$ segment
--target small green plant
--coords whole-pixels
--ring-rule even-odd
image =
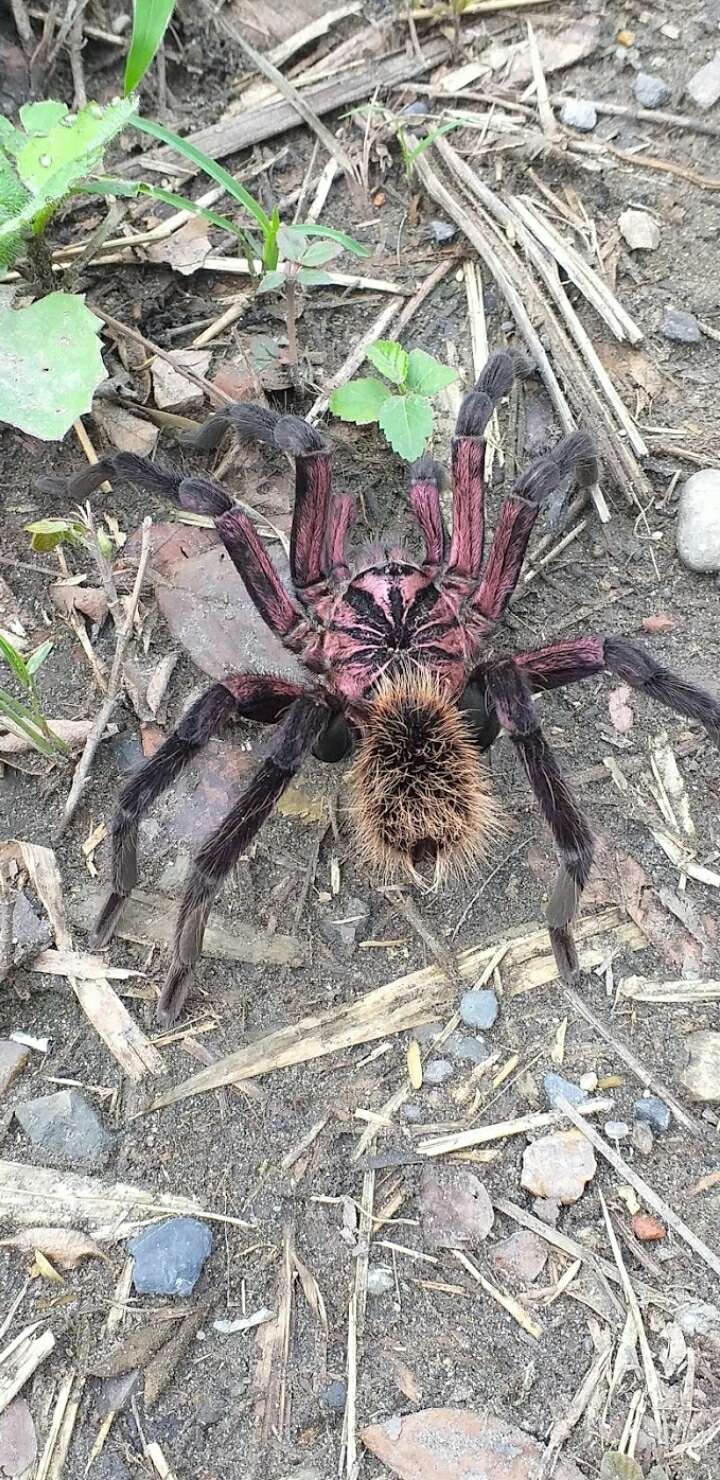
[[[15,676],[27,696],[27,704],[15,699],[4,689],[0,687],[0,714],[25,734],[35,749],[44,756],[55,758],[59,755],[66,756],[70,754],[69,748],[50,728],[44,716],[35,684],[35,675],[52,650],[53,643],[47,640],[25,659],[5,636],[0,635],[0,655]]]
[[[330,410],[341,419],[360,425],[378,423],[390,445],[405,461],[413,461],[420,457],[433,431],[434,421],[431,398],[456,379],[456,372],[421,349],[413,349],[408,353],[395,341],[379,340],[369,347],[367,357],[375,368],[391,383],[390,388],[375,377],[359,378],[337,388],[330,397]]]
[[[265,273],[259,285],[258,292],[280,291],[284,292],[286,322],[288,338],[288,363],[295,366],[298,358],[297,333],[297,286],[304,288],[331,283],[332,279],[323,269],[344,250],[343,242],[329,238],[327,233],[316,239],[310,239],[301,228],[281,226],[277,234],[278,264],[273,270]]]

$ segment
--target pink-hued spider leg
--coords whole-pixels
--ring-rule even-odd
[[[576,980],[579,965],[572,933],[572,923],[592,865],[593,845],[591,833],[558,766],[556,759],[539,726],[529,684],[510,659],[488,669],[486,676],[487,686],[501,724],[514,743],[539,806],[552,833],[561,857],[561,869],[546,911],[550,936],[560,975],[564,981]]]
[[[473,582],[479,578],[483,554],[484,540],[485,451],[484,432],[496,405],[510,390],[518,368],[516,359],[505,353],[495,353],[488,362],[471,392],[466,395],[461,405],[452,446],[453,507],[453,533],[445,575]]]
[[[407,497],[416,521],[422,533],[425,545],[425,556],[423,562],[423,571],[433,578],[437,575],[445,561],[448,540],[441,509],[439,493],[444,481],[442,470],[430,455],[425,455],[411,466]]]
[[[194,860],[178,913],[170,965],[157,1010],[158,1020],[164,1024],[173,1023],[184,1004],[192,970],[201,953],[205,928],[212,903],[225,878],[253,839],[321,733],[327,721],[327,707],[308,695],[296,699],[278,725],[269,751],[249,785],[220,825],[205,841]]]
[[[192,704],[175,729],[154,755],[144,763],[125,781],[118,795],[111,827],[111,890],[93,930],[92,938],[93,948],[103,947],[112,937],[125,901],[137,883],[138,873],[137,847],[139,822],[154,802],[176,779],[191,760],[232,717],[267,723],[275,723],[305,693],[300,685],[275,677],[248,673],[231,675],[226,680],[214,684]]]
[[[348,533],[356,517],[356,502],[350,495],[334,496],[330,503],[329,519],[324,560],[324,567],[328,583],[331,589],[350,579],[350,569],[346,553],[346,541]]]
[[[328,528],[332,498],[331,489],[331,462],[329,453],[316,429],[300,418],[288,415],[280,419],[275,430],[276,445],[295,458],[295,495],[290,544],[290,569],[293,586],[301,601],[311,603],[314,595],[313,588],[321,587],[319,594],[324,595],[326,589]]]
[[[502,617],[519,578],[531,533],[543,503],[574,470],[579,486],[592,486],[597,480],[597,460],[593,444],[587,433],[578,431],[563,439],[551,453],[538,461],[516,481],[510,493],[503,502],[481,582],[472,600],[472,607],[483,616],[496,621]]]

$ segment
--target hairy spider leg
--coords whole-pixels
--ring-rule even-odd
[[[597,458],[591,438],[584,431],[577,431],[564,438],[550,454],[540,459],[525,473],[518,478],[502,505],[482,579],[472,599],[472,608],[482,616],[497,621],[502,617],[519,578],[531,533],[542,505],[568,475],[574,470],[579,487],[591,487],[597,480]]]
[[[241,577],[250,597],[263,620],[288,649],[296,653],[304,652],[310,632],[308,623],[300,607],[292,600],[249,518],[238,509],[233,508],[215,519],[215,527],[232,562]]]
[[[338,587],[350,578],[350,568],[346,552],[346,542],[348,533],[356,517],[356,502],[349,494],[332,497],[330,504],[325,553],[324,558],[324,569],[329,587]]]
[[[224,879],[250,843],[320,735],[327,720],[327,707],[308,694],[297,698],[280,722],[273,738],[271,749],[248,786],[217,829],[206,839],[193,862],[177,919],[170,966],[157,1008],[157,1021],[168,1026],[175,1020],[186,999],[192,970],[201,953],[205,928],[212,903]]]
[[[137,883],[138,871],[137,847],[139,822],[155,800],[171,785],[189,762],[232,717],[271,723],[276,722],[304,692],[301,686],[280,678],[249,673],[232,675],[222,682],[215,683],[192,704],[175,729],[155,754],[137,769],[124,783],[117,797],[111,828],[111,891],[94,926],[92,937],[93,948],[103,947],[112,937],[125,901]]]
[[[552,945],[561,978],[569,983],[577,978],[579,965],[571,926],[592,865],[593,843],[589,827],[560,771],[555,756],[538,723],[529,682],[510,659],[487,669],[486,682],[501,724],[514,743],[539,806],[555,840],[561,859],[561,868],[546,913]]]
[[[602,637],[597,636],[559,641],[541,649],[514,655],[513,661],[523,672],[534,690],[550,690],[570,684],[606,670],[674,711],[702,724],[713,741],[720,746],[720,700],[661,664],[642,646],[620,637]]]
[[[491,356],[472,390],[464,398],[459,411],[452,447],[453,509],[453,532],[444,579],[455,577],[463,582],[474,583],[479,579],[484,549],[485,448],[484,432],[497,404],[510,390],[518,368],[517,360],[507,353],[500,352]]]
[[[425,547],[425,556],[422,569],[433,580],[444,566],[447,550],[448,539],[440,504],[440,490],[443,485],[443,473],[438,463],[430,455],[425,455],[411,466],[407,497],[414,516],[423,536]]]

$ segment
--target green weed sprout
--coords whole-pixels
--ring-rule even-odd
[[[389,387],[375,377],[357,378],[334,390],[330,398],[330,410],[342,420],[361,425],[378,423],[390,446],[406,461],[413,461],[421,456],[433,431],[434,419],[431,398],[456,379],[456,372],[421,349],[413,349],[408,353],[395,341],[381,340],[371,345],[367,354],[368,361],[391,383]]]
[[[0,715],[10,720],[14,726],[21,730],[39,753],[49,758],[65,757],[70,754],[69,747],[51,730],[43,713],[35,682],[35,675],[52,650],[54,644],[49,640],[41,644],[26,660],[6,637],[0,634],[0,656],[11,670],[27,697],[27,704],[16,699],[4,689],[0,687]]]

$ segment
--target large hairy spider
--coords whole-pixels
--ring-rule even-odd
[[[122,785],[112,824],[112,886],[94,929],[93,945],[106,945],[137,879],[137,831],[141,817],[196,753],[233,717],[276,724],[275,734],[248,787],[195,856],[180,904],[170,966],[156,1012],[161,1023],[172,1023],[184,1005],[213,898],[308,754],[334,763],[353,751],[351,811],[362,857],[383,871],[434,862],[437,876],[484,855],[501,825],[483,755],[502,729],[510,736],[560,855],[561,868],[546,911],[550,935],[561,978],[577,979],[578,961],[571,927],[593,858],[592,836],[540,727],[532,694],[577,682],[605,670],[700,724],[720,744],[720,702],[658,663],[647,651],[622,637],[586,636],[507,656],[495,648],[496,633],[520,574],[529,538],[541,507],[572,472],[582,487],[597,481],[597,463],[590,437],[576,431],[518,478],[504,499],[484,567],[484,430],[495,405],[511,386],[517,364],[510,355],[497,353],[462,402],[452,448],[453,529],[449,540],[440,510],[440,468],[426,456],[410,470],[409,502],[425,543],[421,563],[399,548],[373,549],[351,570],[344,546],[356,511],[351,497],[331,495],[330,456],[318,431],[301,419],[240,403],[211,418],[198,441],[213,446],[229,424],[241,435],[273,444],[296,458],[296,491],[290,546],[291,594],[284,588],[251,522],[219,485],[126,453],[110,456],[63,487],[84,497],[109,476],[121,475],[137,486],[165,494],[183,509],[212,514],[225,549],[265,622],[308,671],[306,685],[258,672],[240,672],[215,683],[192,704],[169,739]]]

